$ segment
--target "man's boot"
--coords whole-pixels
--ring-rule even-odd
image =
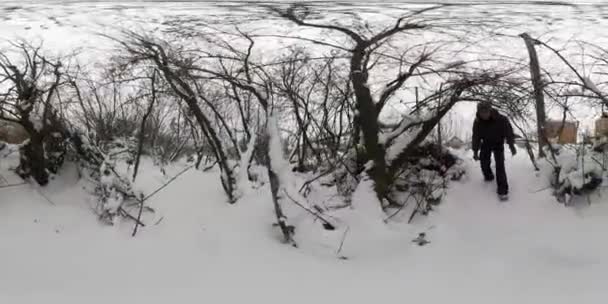
[[[506,200],[508,197],[509,187],[507,179],[504,161],[504,148],[498,148],[493,151],[495,160],[496,168],[497,192],[501,200]]]

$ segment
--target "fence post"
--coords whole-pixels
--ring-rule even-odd
[[[437,129],[438,143],[441,147],[442,143],[442,128],[441,119],[440,119],[437,124]],[[439,97],[438,100],[437,112],[440,113],[441,111],[441,97]],[[442,90],[443,84],[440,85],[440,90],[438,91],[442,92]]]
[[[419,96],[418,87],[415,87],[415,104],[417,110],[419,107]]]

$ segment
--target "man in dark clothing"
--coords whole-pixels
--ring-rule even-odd
[[[487,102],[478,103],[476,118],[473,125],[473,133],[472,146],[475,161],[480,160],[482,171],[485,181],[489,182],[494,180],[494,175],[491,168],[491,155],[494,155],[496,173],[497,189],[497,193],[501,199],[506,199],[508,194],[509,189],[504,162],[504,148],[505,140],[509,147],[513,156],[517,153],[514,143],[514,134],[511,124],[507,118],[499,113]]]

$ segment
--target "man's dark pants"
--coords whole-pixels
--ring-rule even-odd
[[[504,154],[504,145],[495,146],[493,145],[486,145],[482,144],[480,151],[480,159],[481,167],[484,178],[488,181],[492,180],[494,177],[491,167],[491,155],[494,155],[496,174],[497,190],[498,195],[504,195],[508,194],[509,188],[504,163],[505,159]]]

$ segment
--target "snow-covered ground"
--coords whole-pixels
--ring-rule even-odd
[[[498,203],[493,184],[484,184],[476,164],[466,160],[469,172],[463,181],[451,184],[446,200],[428,217],[421,217],[409,225],[398,219],[385,224],[379,213],[371,212],[364,195],[357,195],[353,204],[358,208],[334,211],[332,215],[341,223],[336,231],[326,231],[305,216],[296,220],[296,248],[281,244],[278,228],[272,227],[273,213],[268,189],[248,190],[244,198],[235,205],[227,204],[216,173],[189,171],[151,200],[151,205],[158,210],[134,239],[130,237],[131,223],[125,222],[117,227],[102,226],[93,215],[75,172],[69,167],[44,190],[25,185],[0,189],[0,303],[362,303],[378,302],[397,303],[603,303],[608,295],[605,285],[608,268],[608,246],[604,240],[608,222],[608,206],[604,198],[594,197],[591,207],[567,208],[557,203],[544,188],[545,181],[535,175],[524,155],[506,160],[512,191],[510,202]],[[149,191],[166,179],[148,163],[140,181]],[[1,173],[11,184],[19,181],[7,169],[9,162],[3,159]],[[419,247],[411,241],[421,232],[426,232],[429,244]],[[336,254],[347,228],[343,249]],[[179,166],[169,170],[169,176],[180,170]]]
[[[511,200],[505,203],[497,202],[494,185],[483,183],[477,164],[470,161],[471,155],[461,151],[469,172],[462,181],[452,183],[445,200],[429,217],[421,217],[406,225],[407,213],[384,224],[384,215],[363,192],[356,195],[352,208],[335,210],[330,213],[341,225],[334,231],[325,230],[304,213],[295,216],[297,249],[281,244],[278,228],[272,226],[274,219],[270,193],[267,188],[245,190],[244,198],[235,205],[227,205],[217,172],[188,171],[150,201],[157,213],[145,217],[146,226],[132,239],[130,221],[114,227],[104,226],[97,221],[75,168],[69,166],[47,187],[42,189],[26,184],[0,189],[0,303],[36,303],[53,304],[92,303],[486,303],[604,303],[607,297],[608,251],[605,234],[608,227],[608,200],[594,195],[591,205],[567,208],[557,203],[548,190],[546,180],[536,175],[523,152],[506,162],[511,185]],[[256,9],[238,3],[109,1],[103,2],[3,1],[0,5],[0,37],[3,42],[19,37],[44,39],[46,46],[58,51],[67,51],[79,46],[88,54],[103,51],[108,45],[96,33],[116,30],[116,26],[141,26],[151,31],[158,30],[166,20],[199,16],[234,21]],[[512,32],[527,30],[553,38],[556,44],[576,35],[582,39],[599,42],[606,41],[602,29],[607,25],[608,7],[600,5],[571,6],[500,5],[474,7],[470,13],[499,15],[506,19],[520,19],[521,26]],[[137,185],[148,194],[168,179],[149,163],[145,163]],[[0,175],[6,178],[6,184],[20,184],[20,179],[8,170],[17,163],[14,154],[8,159],[0,158]],[[467,130],[470,122],[472,105],[464,104],[456,108]],[[431,243],[419,247],[411,241],[424,231]],[[380,12],[390,5],[384,1],[384,6],[373,4],[357,4]],[[182,165],[167,168],[169,177],[181,171]],[[522,41],[517,40],[517,55],[525,54]],[[579,119],[587,121],[597,113],[582,113]],[[339,11],[353,6],[327,6]],[[503,50],[510,51],[513,44],[504,44]]]

